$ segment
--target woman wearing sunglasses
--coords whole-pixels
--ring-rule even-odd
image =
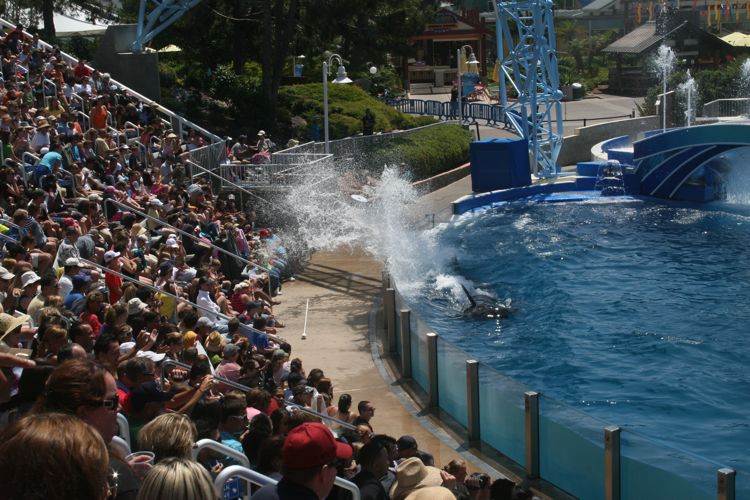
[[[76,416],[96,429],[105,443],[109,446],[110,466],[118,475],[119,484],[116,498],[121,500],[126,499],[134,499],[140,485],[139,481],[131,468],[109,445],[118,430],[117,419],[119,400],[115,379],[102,365],[87,359],[73,359],[59,365],[52,373],[47,381],[44,392],[35,405],[32,413],[60,412]]]

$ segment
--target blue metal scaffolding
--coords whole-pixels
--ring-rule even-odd
[[[561,106],[562,93],[559,87],[559,79],[555,47],[555,40],[553,20],[553,4],[551,0],[531,0],[529,1],[497,2],[495,6],[497,25],[497,45],[500,64],[500,94],[502,106],[510,123],[517,133],[528,140],[530,160],[536,176],[546,177],[556,174],[556,163],[562,143],[563,133]],[[510,101],[508,97],[509,88],[517,95],[517,101]]]

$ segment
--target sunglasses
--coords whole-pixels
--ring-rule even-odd
[[[112,397],[107,399],[97,400],[90,400],[85,403],[89,406],[100,407],[112,410],[117,410],[119,403],[119,394],[116,394]]]

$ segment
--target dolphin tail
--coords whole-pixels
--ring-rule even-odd
[[[462,284],[460,284],[460,285],[467,297],[470,303],[472,308],[475,308],[477,304],[466,287]]]
[[[512,299],[507,297],[504,303],[505,307],[509,309],[511,308]]]

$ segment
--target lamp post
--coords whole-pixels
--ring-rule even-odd
[[[469,48],[469,55],[466,63],[467,67],[467,73],[477,73],[477,68],[479,64],[476,58],[471,45],[465,44],[457,50],[457,89],[458,109],[459,123],[463,125],[462,100],[462,95],[463,91],[462,86],[462,68],[463,52],[465,48]]]
[[[324,150],[326,154],[330,154],[329,135],[328,100],[328,77],[330,74],[330,66],[333,61],[337,59],[339,66],[337,72],[337,76],[333,83],[343,84],[352,83],[352,80],[347,77],[346,71],[341,57],[337,54],[332,54],[327,60],[323,62],[323,87],[324,109]]]
[[[298,55],[293,57],[293,76],[298,78],[303,76],[302,75],[302,71],[303,73],[305,55]],[[298,66],[297,62],[298,59],[302,61]]]

